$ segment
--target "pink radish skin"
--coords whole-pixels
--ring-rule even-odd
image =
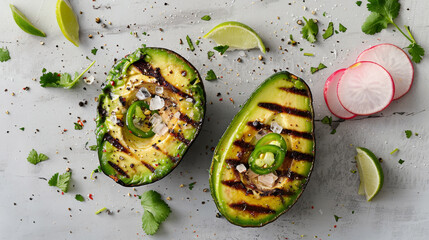
[[[357,115],[370,115],[382,111],[392,102],[395,91],[395,86],[392,78],[388,71],[377,63],[365,61],[361,61],[354,64],[345,70],[341,78],[338,83],[337,90],[338,97],[341,104],[347,111]]]
[[[355,117],[356,115],[347,111],[341,104],[339,100],[338,99],[337,90],[337,86],[340,79],[346,69],[340,69],[329,76],[325,83],[324,90],[324,98],[327,106],[331,113],[337,117],[343,119],[351,119]]]
[[[392,44],[379,44],[368,49],[362,52],[357,58],[356,62],[363,61],[369,61],[374,62],[380,65],[386,69],[391,75],[393,79],[395,86],[395,91],[394,100],[401,98],[403,96],[410,90],[413,83],[414,75],[414,68],[412,63],[410,59],[406,53],[400,48]]]

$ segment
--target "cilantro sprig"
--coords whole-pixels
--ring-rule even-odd
[[[42,87],[55,87],[57,88],[62,87],[68,89],[72,88],[80,79],[83,75],[85,73],[92,67],[95,62],[94,60],[85,70],[81,73],[76,72],[74,77],[73,80],[71,76],[69,73],[65,73],[61,74],[54,72],[55,73],[50,72],[46,72],[46,69],[43,69],[42,73],[44,74],[40,77],[40,83]]]
[[[35,165],[42,161],[48,160],[49,158],[49,157],[42,153],[36,153],[38,152],[34,149],[32,149],[29,154],[27,158],[27,161]]]
[[[205,79],[205,80],[212,81],[217,79],[217,77],[215,73],[211,68],[207,73],[207,75]]]
[[[169,215],[171,210],[167,204],[161,199],[161,195],[155,191],[151,190],[146,192],[141,195],[141,204],[144,209],[144,212],[142,218],[142,227],[146,234],[152,235],[157,232],[161,223],[166,220]]]
[[[311,69],[310,69],[312,74],[313,74],[319,71],[320,70],[327,68],[327,66],[322,63],[319,63],[318,67],[311,67]]]
[[[419,63],[422,59],[425,54],[425,50],[417,43],[415,39],[411,33],[410,27],[405,25],[404,27],[407,33],[407,34],[393,21],[399,14],[400,8],[400,4],[398,0],[368,0],[367,8],[371,13],[364,22],[362,26],[362,31],[367,34],[372,35],[376,33],[380,32],[385,29],[391,24],[406,38],[410,41],[410,44],[406,47],[414,62]]]
[[[301,31],[302,35],[303,38],[307,40],[311,43],[313,43],[317,41],[317,36],[319,29],[316,21],[312,19],[308,19],[308,20],[304,17],[303,17],[305,24]]]
[[[57,187],[65,193],[67,193],[68,189],[68,186],[71,179],[71,172],[66,172],[60,175],[58,174],[60,173],[55,173],[48,182],[49,186],[53,186]]]

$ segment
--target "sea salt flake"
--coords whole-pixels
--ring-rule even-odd
[[[152,131],[156,134],[160,136],[164,135],[168,130],[168,128],[165,123],[161,122],[162,123],[159,123],[152,128]]]
[[[146,89],[148,88],[143,87],[142,88],[141,87],[137,93],[136,92],[136,96],[139,100],[143,100],[146,99],[151,96],[150,92]]]
[[[164,89],[163,87],[157,86],[155,88],[155,93],[159,95],[163,93]]]
[[[240,173],[246,172],[247,168],[243,165],[245,164],[240,164],[236,166],[236,170]]]
[[[270,129],[272,132],[280,134],[281,133],[283,129],[277,122],[273,121],[271,124]]]
[[[186,98],[186,101],[192,103],[193,101],[193,99],[191,98]]]
[[[163,122],[163,120],[161,116],[159,114],[155,113],[156,114],[153,114],[149,120],[149,121],[153,126],[158,125],[158,124]]]
[[[164,99],[158,96],[154,96],[156,97],[151,98],[149,105],[149,109],[152,110],[158,110],[164,107],[165,103]]]
[[[86,84],[90,85],[94,82],[95,78],[92,74],[91,76],[90,76],[86,78],[84,79],[86,80],[84,80]]]

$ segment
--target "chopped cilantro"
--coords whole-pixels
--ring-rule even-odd
[[[45,67],[42,71],[43,75],[40,78],[40,83],[42,87],[61,87],[66,88],[68,89],[73,87],[79,80],[89,69],[95,62],[94,60],[84,71],[80,74],[76,71],[73,81],[70,74],[66,73],[61,74],[54,72],[55,73],[49,72],[46,73]]]
[[[147,34],[147,32],[143,32],[142,34],[146,36]]]
[[[324,124],[327,124],[331,126],[332,124],[332,117],[330,116],[326,116],[320,121]]]
[[[406,138],[410,138],[412,135],[412,131],[410,130],[405,130]]]
[[[48,182],[49,186],[55,186],[57,187],[65,193],[67,193],[68,189],[68,186],[71,179],[71,172],[66,172],[60,175],[58,174],[60,173],[55,173]]]
[[[92,145],[88,147],[90,148],[89,149],[92,151],[96,151],[97,149],[97,145]]]
[[[304,53],[304,56],[314,56],[314,54],[312,53]]]
[[[4,62],[9,60],[11,59],[10,56],[9,50],[6,48],[0,48],[0,62]]]
[[[201,40],[198,40],[195,42],[197,46],[199,45],[200,41]]]
[[[290,34],[288,44],[294,46],[298,43],[294,40],[294,39],[292,34]]]
[[[229,47],[228,45],[221,45],[214,47],[214,50],[218,51],[221,55],[223,55]]]
[[[362,30],[364,33],[372,35],[381,31],[387,28],[389,24],[394,25],[399,32],[406,38],[410,41],[410,45],[407,46],[409,54],[410,54],[413,62],[419,63],[422,59],[425,54],[424,50],[416,41],[411,33],[409,26],[403,26],[408,34],[408,36],[393,20],[399,15],[400,7],[401,6],[398,0],[368,0],[367,8],[371,13],[366,19],[362,26]]]
[[[187,34],[186,39],[190,50],[193,51],[195,50],[195,48],[192,42],[192,41],[188,35]]]
[[[102,212],[108,210],[106,209],[108,208],[104,207],[100,209],[95,212],[96,215],[100,214]]]
[[[397,162],[402,165],[405,161],[401,159]]]
[[[339,217],[336,215],[334,215],[335,220],[337,223],[340,218],[341,220],[341,217]]]
[[[311,73],[313,74],[318,71],[322,69],[324,69],[328,67],[326,66],[322,63],[320,63],[318,67],[311,67]]]
[[[347,28],[340,23],[339,26],[339,31],[342,32],[346,32],[347,30]]]
[[[24,131],[25,129],[26,128],[23,127],[19,128],[21,131]]]
[[[356,5],[360,7],[362,3],[362,1],[356,1]]]
[[[355,170],[351,170],[349,171],[354,174],[358,171]]]
[[[169,215],[171,210],[167,204],[161,199],[161,195],[157,192],[152,190],[149,190],[140,196],[141,200],[141,204],[144,209],[144,212],[142,218],[142,227],[146,234],[152,235],[157,232],[161,223],[166,220]]]
[[[207,73],[207,75],[205,79],[206,80],[210,81],[218,79],[217,78],[217,77],[213,70],[211,68]]]
[[[211,19],[212,18],[208,15],[206,15],[201,18],[201,19],[205,21],[210,21]]]
[[[98,49],[94,47],[91,51],[92,54],[95,55],[96,55],[96,54],[98,50]]]
[[[390,154],[392,155],[396,153],[396,152],[400,150],[397,148],[395,148]]]
[[[197,183],[195,182],[193,182],[188,185],[188,186],[191,191],[193,189],[195,184]]]
[[[332,36],[334,32],[334,27],[333,22],[329,22],[329,23],[328,27],[325,32],[322,36],[323,36],[323,39],[326,39]]]
[[[327,13],[325,12],[324,11],[322,15],[325,17],[326,17]]]
[[[212,51],[208,51],[207,54],[209,60],[214,54],[214,52]]]
[[[84,197],[82,195],[78,194],[76,194],[75,197],[76,200],[81,202],[85,201]]]
[[[317,23],[312,19],[308,19],[308,21],[304,16],[303,18],[306,23],[302,29],[301,34],[302,32],[302,37],[307,40],[311,43],[313,43],[317,41],[318,27]]]
[[[74,129],[77,130],[82,130],[83,128],[83,126],[78,123],[74,123]]]
[[[27,158],[27,161],[35,165],[42,161],[48,160],[49,158],[45,154],[41,153],[38,154],[36,150],[32,149],[29,154]]]
[[[329,133],[331,134],[335,134],[336,133],[336,129],[331,129],[333,130]]]

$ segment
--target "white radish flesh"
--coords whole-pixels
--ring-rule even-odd
[[[346,110],[341,104],[338,98],[337,91],[337,86],[340,79],[346,69],[340,69],[329,76],[329,77],[325,83],[324,90],[324,97],[326,104],[328,108],[331,112],[334,115],[339,118],[346,119],[350,119],[355,117],[356,115]]]
[[[390,44],[379,44],[368,49],[361,53],[357,58],[357,62],[362,61],[369,61],[374,62],[382,66],[389,72],[393,79],[395,86],[395,92],[394,99],[398,99],[407,93],[410,89],[412,85],[414,76],[414,69],[411,61],[406,53],[400,48],[394,45]]]
[[[344,71],[344,73],[338,83],[337,92],[340,103],[346,110],[357,115],[370,115],[381,111],[387,107],[393,99],[395,91],[395,86],[392,78],[386,70],[378,64],[371,62],[357,62]]]

